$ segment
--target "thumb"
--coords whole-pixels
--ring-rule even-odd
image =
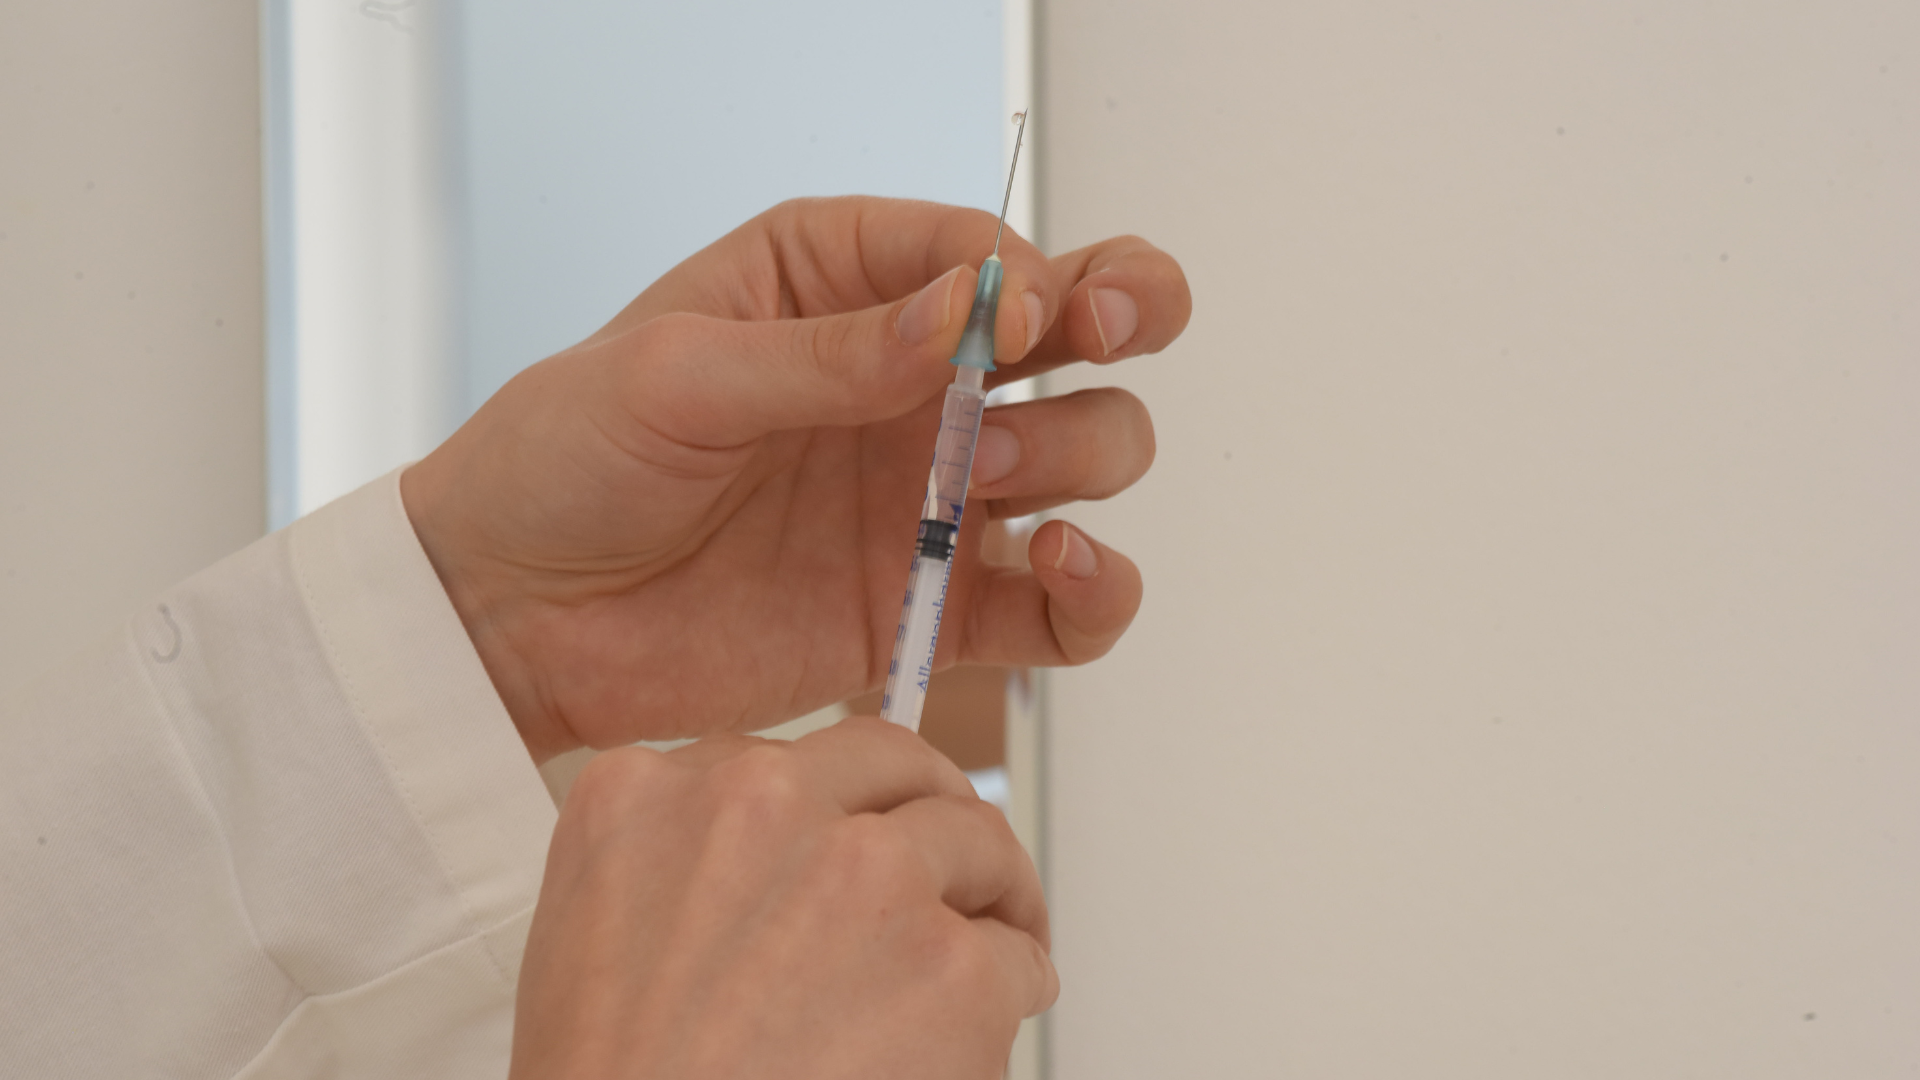
[[[957,350],[978,272],[959,265],[899,302],[816,318],[737,321],[687,313],[660,315],[606,345],[619,359],[630,409],[653,429],[684,444],[707,447],[736,446],[776,431],[815,426],[851,426],[899,416],[922,403],[953,377],[948,360]]]

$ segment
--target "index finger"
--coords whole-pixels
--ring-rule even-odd
[[[789,200],[764,212],[680,264],[643,293],[616,322],[628,324],[677,310],[733,319],[805,318],[842,313],[889,303],[913,293],[957,265],[976,267],[992,251],[998,216],[982,210],[914,200],[849,196]],[[1026,351],[1031,325],[1048,326],[1058,311],[1057,270],[1031,242],[1009,230],[1001,240],[1000,257],[1004,270],[996,338],[996,359],[1011,363]],[[1032,294],[1038,308],[1037,319],[1025,295]]]

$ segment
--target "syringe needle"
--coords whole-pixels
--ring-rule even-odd
[[[1018,125],[1018,132],[1014,149],[1002,208],[996,232],[992,253],[993,258],[997,256],[1010,204],[1011,193],[1029,110],[1024,110],[1013,115],[1013,119]]]

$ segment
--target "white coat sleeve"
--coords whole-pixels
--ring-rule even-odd
[[[246,548],[159,598],[100,649],[54,672],[0,712],[0,1074],[11,1077],[497,1077],[506,1074],[516,976],[556,810],[404,514],[395,473]]]

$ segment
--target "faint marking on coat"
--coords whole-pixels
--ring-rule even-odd
[[[180,654],[183,643],[183,635],[168,606],[162,603],[158,610],[172,634],[172,643],[170,649],[164,653],[157,649],[151,649],[150,654],[155,661],[164,664],[169,664],[175,661]]]

